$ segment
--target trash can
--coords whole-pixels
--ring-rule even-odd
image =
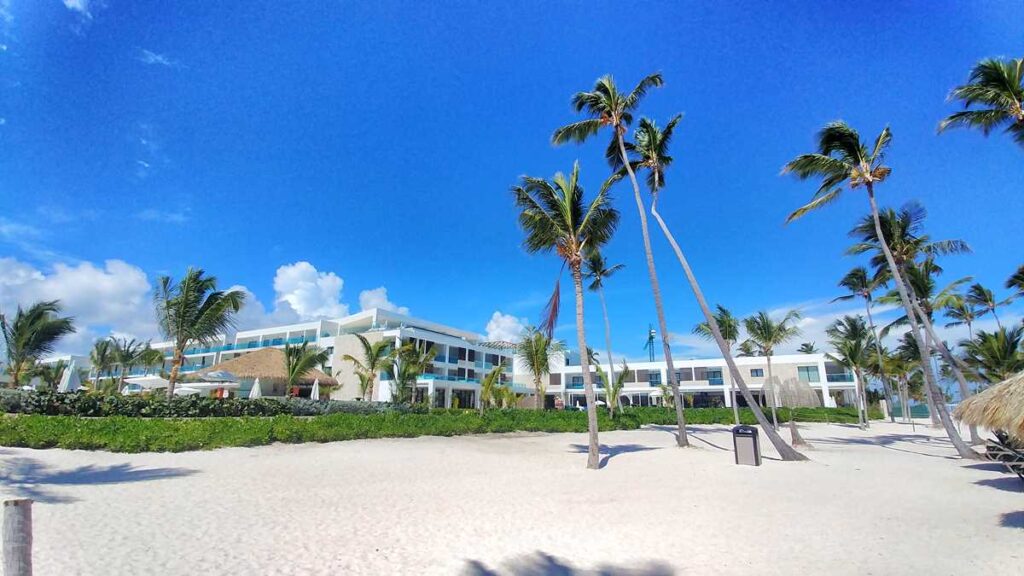
[[[736,426],[732,429],[734,444],[734,449],[736,464],[742,465],[761,466],[761,456],[759,442],[759,433],[756,427],[741,425]]]

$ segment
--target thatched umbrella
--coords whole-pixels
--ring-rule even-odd
[[[954,411],[953,416],[960,421],[971,425],[982,426],[991,430],[1001,430],[1018,439],[1024,438],[1024,372],[1021,372],[962,401]]]
[[[790,409],[790,419],[789,424],[791,435],[791,445],[811,448],[810,444],[803,439],[795,422],[795,409],[803,407],[819,407],[821,402],[816,391],[807,383],[795,378],[788,378],[779,385],[777,377],[773,376],[772,380],[765,383],[763,389],[766,394],[772,394],[779,404]]]
[[[287,387],[287,369],[284,350],[276,348],[264,348],[217,364],[199,371],[199,375],[217,371],[226,371],[240,379],[257,379],[273,382],[275,389],[279,383]],[[336,385],[337,381],[329,375],[318,369],[312,368],[299,378],[300,383],[312,385],[317,379],[323,385]]]

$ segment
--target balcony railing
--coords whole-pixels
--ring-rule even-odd
[[[724,385],[724,379],[721,377],[709,377],[708,379],[709,385]]]
[[[852,374],[826,374],[827,382],[834,383],[850,383],[854,382],[854,378]]]

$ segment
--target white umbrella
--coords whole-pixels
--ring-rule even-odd
[[[81,387],[81,383],[75,361],[73,360],[66,366],[60,382],[56,391],[63,393],[73,392],[77,390]]]
[[[248,397],[250,399],[256,399],[261,397],[261,393],[260,384],[259,378],[256,378],[250,391]]]
[[[317,378],[314,382],[311,392],[310,397],[313,400],[320,400],[320,390],[319,381]]]
[[[201,392],[199,389],[186,386],[175,388],[174,395],[177,396],[182,396],[195,395]]]
[[[157,375],[148,375],[144,376],[127,378],[125,383],[138,385],[141,389],[152,389],[167,388],[169,385],[169,381]]]
[[[206,373],[201,376],[206,381],[234,382],[238,379],[231,373],[224,370],[218,370]]]

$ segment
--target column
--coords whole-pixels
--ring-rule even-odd
[[[452,397],[454,389],[450,387],[446,389],[445,400],[445,405],[443,406],[447,409],[450,409],[452,404]]]
[[[822,394],[823,406],[830,408],[835,408],[836,405],[830,394],[827,378],[824,359],[820,359],[818,363],[819,376],[820,380],[820,389]]]

